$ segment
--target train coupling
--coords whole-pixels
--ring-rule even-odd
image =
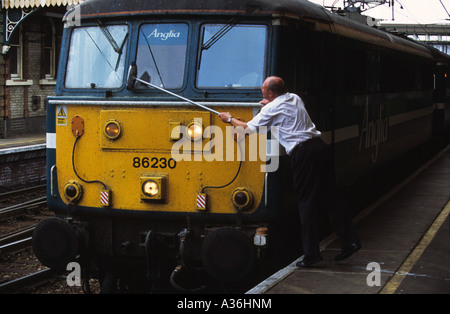
[[[162,271],[162,265],[163,265],[168,253],[168,248],[173,247],[174,242],[175,234],[171,233],[161,233],[150,230],[146,232],[144,245],[145,249],[146,262],[147,266],[147,279],[157,281],[161,279]]]

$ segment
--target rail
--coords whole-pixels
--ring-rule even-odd
[[[0,238],[0,254],[4,254],[13,252],[29,247],[31,244],[32,234],[36,226],[34,225],[12,233],[7,235]]]
[[[46,196],[42,197],[39,197],[39,198],[24,202],[20,204],[14,205],[4,208],[0,209],[0,221],[4,220],[24,214],[27,210],[40,206],[45,205],[47,201],[46,200]]]
[[[0,284],[0,293],[15,293],[19,291],[24,288],[36,285],[41,283],[46,282],[51,278],[58,273],[52,269],[47,268],[25,276]]]

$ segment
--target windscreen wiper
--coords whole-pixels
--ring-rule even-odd
[[[102,32],[105,36],[108,41],[109,42],[116,53],[121,54],[121,48],[119,48],[119,47],[111,34],[105,25],[99,20],[98,19],[97,23],[100,28]]]
[[[227,33],[236,25],[238,20],[237,18],[233,18],[229,23],[224,26],[211,37],[207,42],[202,45],[201,50],[208,50]]]
[[[100,29],[112,47],[114,51],[118,54],[118,57],[115,68],[116,72],[120,61],[120,58],[122,54],[123,48],[128,37],[129,34],[128,31],[124,38],[120,47],[119,47],[114,38],[109,31],[105,25],[99,20],[97,20],[97,23]]]
[[[237,18],[232,18],[230,22],[225,25],[218,31],[205,43],[203,43],[200,49],[198,56],[198,71],[200,68],[202,59],[203,51],[209,49],[217,42],[236,25],[238,20]],[[205,31],[205,27],[203,27],[202,36],[201,42],[202,41],[203,42],[204,35]]]
[[[162,87],[165,87],[162,76],[161,74],[153,52],[149,41],[148,38],[144,32],[142,28],[141,27],[141,32],[147,43],[147,46],[149,50],[150,55],[151,55],[153,62],[155,66],[156,71],[160,80]]]

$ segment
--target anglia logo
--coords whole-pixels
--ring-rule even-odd
[[[384,107],[385,106],[381,104],[370,106],[369,106],[368,101],[365,106],[364,115],[362,122],[360,133],[360,138],[359,151],[363,148],[371,150],[372,160],[374,163],[377,161],[379,149],[379,144],[386,142],[388,138],[389,124],[389,118]]]
[[[153,39],[159,38],[164,41],[165,41],[170,38],[180,38],[181,33],[180,32],[176,32],[173,30],[168,31],[170,32],[158,32],[158,29],[154,29],[148,36],[148,38],[155,38]]]

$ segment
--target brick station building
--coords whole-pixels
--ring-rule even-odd
[[[0,69],[0,139],[26,135],[45,134],[46,124],[46,98],[54,94],[56,81],[56,77],[63,27],[62,18],[69,6],[77,4],[84,0],[2,0],[0,35],[1,46]]]

